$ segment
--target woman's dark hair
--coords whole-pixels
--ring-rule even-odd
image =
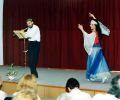
[[[101,40],[102,36],[102,34],[101,30],[100,25],[97,19],[91,19],[93,20],[98,23],[96,24],[98,25],[94,25],[96,26],[96,30],[98,33],[99,40]]]
[[[79,86],[80,86],[78,81],[74,78],[70,78],[70,80],[69,78],[66,84],[66,88],[65,86],[66,90],[66,92],[69,92],[68,88],[73,89],[76,87],[79,88]]]
[[[119,85],[118,80],[120,80],[120,75],[118,75],[114,77],[111,82],[112,87],[108,92],[108,93],[113,95],[118,98],[120,98],[120,83]]]

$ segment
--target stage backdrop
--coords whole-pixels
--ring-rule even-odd
[[[13,63],[16,65],[20,65],[24,66],[23,40],[19,40],[15,37],[13,35],[13,30],[18,29],[26,28],[26,23],[25,23],[27,18],[33,18],[35,24],[36,24],[40,27],[41,33],[41,45],[39,59],[38,63],[38,67],[42,67],[72,69],[86,69],[86,63],[87,55],[83,47],[83,38],[82,34],[77,28],[78,23],[83,24],[85,30],[89,32],[90,32],[89,23],[89,18],[88,13],[90,12],[94,14],[97,18],[99,20],[109,28],[111,32],[110,37],[104,36],[103,37],[101,43],[105,57],[111,70],[120,70],[120,15],[120,0],[5,0],[4,5],[4,64],[9,64]],[[27,41],[26,43],[26,50],[27,48]]]

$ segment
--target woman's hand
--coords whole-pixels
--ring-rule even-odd
[[[91,18],[96,19],[94,15],[91,13],[89,13],[89,17],[93,17]]]
[[[79,24],[78,25],[78,30],[79,28],[82,32],[83,28],[83,25]]]

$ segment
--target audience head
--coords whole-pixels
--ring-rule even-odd
[[[3,100],[12,100],[12,97],[7,97]]]
[[[0,75],[0,100],[4,100],[7,95],[2,89],[3,81]]]
[[[80,86],[78,81],[74,78],[71,78],[67,80],[66,86],[65,89],[66,87],[66,92],[71,92],[69,91],[75,88],[79,88],[79,86]]]
[[[117,75],[117,76],[113,78],[111,82],[112,86],[113,87],[117,89],[119,88],[120,90],[120,75]]]
[[[0,90],[1,90],[3,82],[1,76],[0,77]]]
[[[27,74],[23,76],[18,83],[17,88],[18,92],[19,91],[26,88],[32,88],[36,90],[37,90],[37,82],[36,77],[32,74],[33,75],[29,74]]]
[[[30,88],[26,88],[28,89],[24,89],[19,92],[18,93],[16,96],[14,96],[12,100],[37,100],[37,94],[34,89]]]
[[[120,98],[120,75],[118,75],[114,77],[111,82],[112,88],[107,92],[110,94],[115,95],[115,97]]]

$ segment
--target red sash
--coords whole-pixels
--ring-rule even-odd
[[[95,39],[94,44],[99,44],[99,41],[98,32],[96,32],[96,36]]]

